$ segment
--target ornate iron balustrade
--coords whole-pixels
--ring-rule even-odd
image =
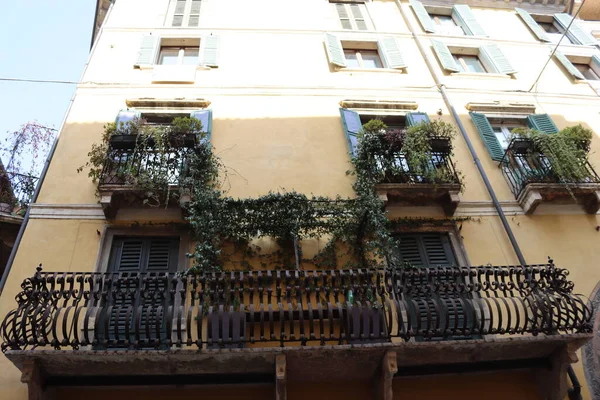
[[[171,152],[166,152],[155,150],[148,148],[141,152],[133,148],[110,149],[107,159],[102,172],[100,185],[129,185],[134,186],[141,180],[146,179],[155,179],[157,176],[164,180],[166,184],[173,185],[179,184],[186,171],[186,161],[193,153],[195,149],[188,147],[183,147]]]
[[[376,154],[374,155],[381,177],[381,183],[431,184],[440,183],[460,183],[459,177],[450,156],[451,154],[451,144],[448,139],[432,137],[431,140],[432,151],[427,162],[422,165],[412,165],[407,158],[406,154],[401,151],[391,151],[384,154]]]
[[[600,178],[589,162],[585,160],[582,165],[586,172],[586,178],[576,181],[563,181],[553,170],[550,160],[536,149],[534,144],[531,140],[515,138],[511,141],[500,164],[503,173],[515,197],[518,198],[521,193],[526,186],[531,183],[561,184],[572,185],[595,183],[600,183]]]
[[[33,277],[24,281],[17,299],[17,308],[6,315],[0,329],[3,351],[52,347],[56,349],[90,346],[95,349],[117,348],[218,347],[241,347],[268,342],[278,346],[383,342],[395,340],[434,340],[472,338],[476,335],[555,334],[590,332],[592,311],[580,297],[572,294],[573,284],[567,280],[568,272],[551,264],[544,265],[496,267],[405,268],[316,271],[261,271],[194,274],[110,273],[62,273],[42,272],[41,266]]]

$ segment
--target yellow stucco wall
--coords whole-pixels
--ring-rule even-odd
[[[516,200],[496,165],[490,158],[464,107],[470,102],[518,102],[534,104],[538,113],[549,113],[559,128],[581,123],[600,134],[599,100],[593,88],[586,83],[574,83],[555,62],[551,60],[534,91],[529,90],[547,59],[551,47],[538,42],[513,10],[472,8],[475,16],[490,36],[486,38],[460,37],[442,38],[452,46],[478,46],[492,42],[498,44],[518,72],[513,78],[447,74],[442,71],[428,44],[430,39],[441,36],[423,34],[407,1],[401,3],[409,24],[405,23],[396,1],[375,0],[368,4],[369,15],[378,31],[355,33],[341,31],[336,15],[326,0],[305,0],[299,8],[281,0],[260,0],[260,6],[244,0],[203,0],[199,29],[164,28],[168,0],[120,0],[111,12],[77,93],[37,203],[56,205],[96,205],[95,187],[86,175],[75,170],[86,162],[90,145],[100,140],[104,123],[112,121],[130,98],[205,98],[213,111],[213,146],[229,170],[230,196],[251,197],[282,189],[332,196],[353,197],[352,178],[345,173],[350,166],[338,105],[343,99],[413,101],[433,119],[441,109],[443,121],[453,121],[408,27],[415,26],[426,47],[425,53],[447,90],[499,199],[507,204]],[[576,207],[547,209],[543,215],[506,215],[529,263],[543,263],[551,255],[559,267],[568,268],[577,292],[588,296],[600,280],[598,215],[586,215]],[[61,219],[30,219],[0,302],[0,317],[15,307],[14,297],[20,290],[20,282],[33,274],[35,266],[42,262],[46,271],[94,271],[106,221],[72,217]],[[201,37],[212,34],[221,36],[219,69],[197,70],[195,84],[151,84],[152,69],[133,69],[142,35],[149,33],[160,36]],[[335,71],[328,62],[323,42],[324,32],[333,32],[343,39],[372,40],[385,36],[396,36],[408,67],[405,73],[397,71]],[[454,377],[405,379],[395,382],[395,393],[412,393],[427,388],[429,394],[402,398],[440,398],[440,391],[450,398],[478,398],[477,393],[500,398],[534,398],[527,377],[495,374],[482,376],[472,386]],[[518,263],[498,217],[488,212],[463,223],[460,233],[467,257],[473,265]],[[491,201],[461,135],[455,140],[454,161],[465,176],[465,189],[461,196],[463,204],[487,204],[491,210]],[[344,398],[366,398],[370,388],[367,384],[289,387],[290,399],[334,398],[342,386]],[[16,369],[5,357],[0,357],[0,399],[25,399],[27,394]],[[59,398],[89,398],[131,396],[130,390],[105,390],[97,392],[59,391]],[[440,216],[440,209],[393,208],[391,216]],[[186,398],[199,389],[174,391],[153,391],[154,398]],[[600,139],[593,137],[591,163],[600,169]],[[150,212],[124,218],[127,222],[155,220],[155,214]],[[592,49],[565,45],[563,51],[586,55]],[[263,398],[270,389],[254,388],[244,396]],[[580,363],[575,367],[581,381],[585,381]],[[216,389],[220,397],[235,396]]]

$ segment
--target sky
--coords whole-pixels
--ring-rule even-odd
[[[96,0],[41,0],[15,1],[1,0],[0,5],[0,78],[16,78],[78,81],[89,54]],[[0,81],[0,140],[4,139],[8,132],[16,131],[23,123],[35,119],[41,124],[59,129],[76,85],[11,82]]]

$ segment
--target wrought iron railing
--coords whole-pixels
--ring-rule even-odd
[[[118,348],[217,347],[242,347],[269,341],[275,346],[384,342],[399,339],[434,340],[472,338],[476,335],[554,334],[589,332],[592,311],[579,296],[572,294],[573,284],[567,280],[567,271],[550,264],[544,265],[498,267],[373,269],[317,271],[262,271],[191,274],[114,273],[42,272],[41,266],[33,277],[24,281],[17,299],[17,308],[6,315],[0,329],[3,351],[52,347],[56,349],[90,346],[94,349]]]
[[[143,151],[133,148],[111,149],[108,154],[102,173],[101,180],[101,185],[127,185],[134,186],[138,183],[144,180],[155,180],[159,179],[163,180],[165,184],[172,185],[178,185],[186,172],[187,161],[195,150],[190,147],[182,147],[170,152],[161,151],[148,148]]]
[[[600,183],[600,177],[587,160],[582,160],[581,169],[584,173],[585,177],[576,179],[567,179],[559,177],[553,170],[551,160],[537,149],[531,140],[516,138],[511,141],[499,165],[514,195],[518,198],[523,189],[530,183],[563,184],[575,186],[579,184],[594,183]]]
[[[420,184],[461,183],[454,165],[451,159],[451,144],[448,139],[436,138],[431,138],[433,152],[428,154],[427,160],[417,163],[409,158],[401,149],[398,151],[390,151],[383,154],[376,154],[374,155],[381,178],[381,183],[397,183]]]

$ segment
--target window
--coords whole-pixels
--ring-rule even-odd
[[[453,54],[453,58],[459,67],[461,73],[462,72],[485,73],[487,72],[477,56],[471,55],[459,55]]]
[[[564,31],[556,22],[538,22],[538,25],[545,31],[546,35],[552,43],[558,43],[563,35]],[[567,35],[561,40],[561,44],[572,44],[572,42]]]
[[[162,46],[160,50],[158,61],[158,65],[197,65],[199,61],[199,47],[180,47]]]
[[[167,25],[174,27],[198,27],[199,23],[199,17],[201,5],[201,0],[171,0],[167,20]]]
[[[435,25],[436,33],[441,34],[460,36],[464,35],[464,31],[454,20],[451,15],[430,14],[430,16]]]
[[[494,44],[490,44],[478,47],[454,46],[449,47],[441,40],[431,39],[432,47],[439,61],[442,68],[449,73],[490,73],[510,75],[517,72],[512,66],[499,47]]]
[[[176,272],[179,252],[179,238],[167,237],[141,237],[125,236],[113,238],[109,259],[108,272],[119,274],[115,279],[119,279],[121,293],[130,293],[134,296],[107,296],[107,307],[103,308],[105,314],[100,316],[101,320],[99,336],[103,339],[117,340],[116,347],[128,347],[126,342],[135,343],[132,339],[137,331],[142,340],[156,338],[156,321],[162,320],[160,333],[162,339],[166,339],[167,334],[163,311],[159,314],[160,310],[168,309],[170,296],[166,293],[164,297],[158,295],[150,296],[142,296],[140,292],[144,291],[145,279],[125,279],[128,277],[143,273],[153,277],[160,277],[171,272]],[[154,290],[159,292],[168,292],[168,279],[156,279]],[[103,329],[108,318],[108,332]],[[136,321],[140,321],[140,330],[136,329]],[[129,331],[130,337],[126,338],[126,331]],[[146,336],[147,331],[151,332],[150,337]]]
[[[368,16],[365,3],[356,3],[332,2],[331,4],[335,9],[340,21],[341,27],[348,30],[366,30],[370,29],[370,25],[367,20]]]
[[[600,80],[600,78],[598,74],[593,70],[589,64],[585,64],[575,63],[573,64],[577,70],[579,70],[586,80]]]
[[[383,65],[378,53],[377,50],[366,50],[344,49],[344,54],[346,61],[347,67],[352,68],[368,69],[373,68],[383,68]]]

